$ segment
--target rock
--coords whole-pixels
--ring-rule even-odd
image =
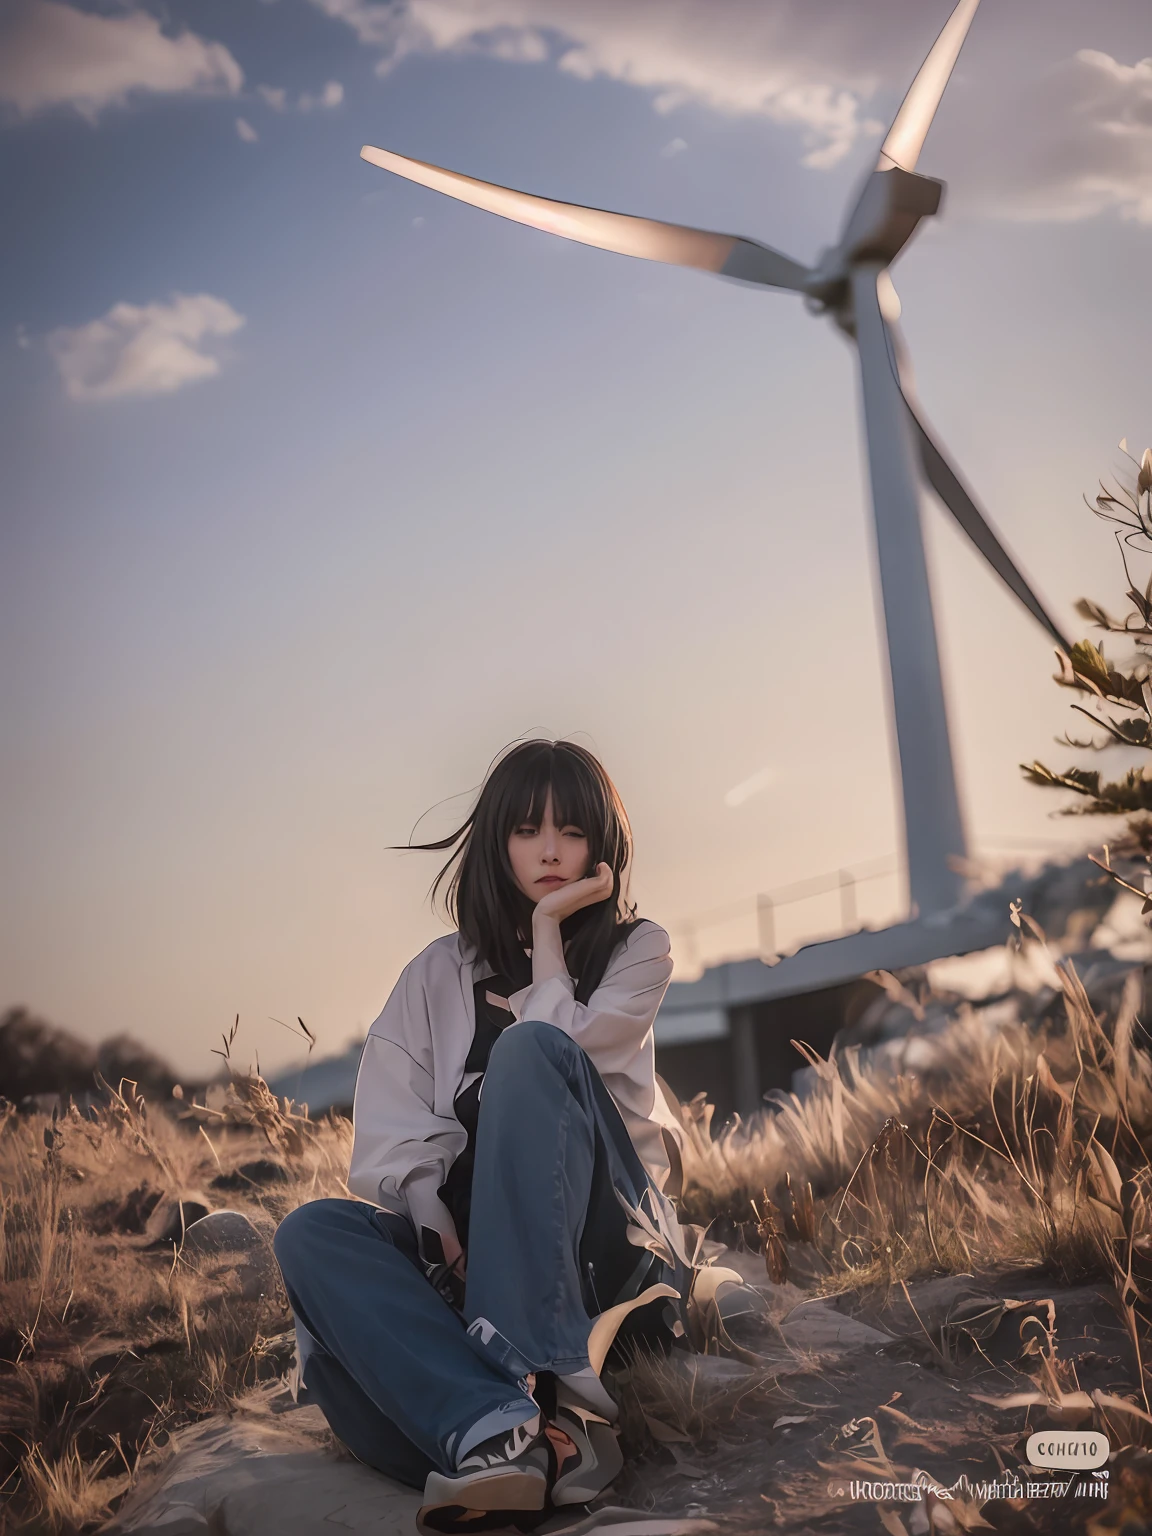
[[[779,1327],[785,1342],[791,1349],[804,1352],[846,1354],[854,1350],[875,1350],[893,1342],[893,1336],[839,1312],[827,1300],[815,1300],[798,1305],[780,1322]]]
[[[1000,1297],[968,1276],[944,1276],[932,1280],[909,1283],[907,1298],[902,1290],[890,1292],[883,1308],[864,1315],[894,1335],[920,1341],[928,1340],[936,1348],[946,1351],[964,1340],[973,1342],[986,1340],[995,1332],[1005,1312],[1005,1305]]]
[[[261,1187],[289,1182],[290,1175],[283,1165],[271,1159],[261,1158],[242,1164],[230,1173],[217,1175],[211,1182],[212,1189],[232,1191],[242,1191],[254,1186]]]
[[[134,1461],[137,1453],[145,1442],[157,1416],[156,1405],[151,1396],[140,1388],[130,1385],[118,1385],[107,1390],[75,1420],[72,1432],[77,1453],[87,1462],[114,1444],[118,1447],[120,1455],[130,1462]]]
[[[145,1230],[150,1246],[166,1243],[179,1245],[183,1237],[191,1226],[209,1214],[208,1207],[197,1200],[165,1200],[156,1205],[148,1219]]]
[[[86,1221],[90,1231],[99,1236],[108,1236],[119,1233],[138,1235],[146,1231],[148,1223],[161,1199],[161,1192],[141,1183],[124,1195],[108,1199],[89,1209]]]
[[[282,1282],[271,1242],[274,1225],[269,1223],[263,1231],[244,1213],[233,1210],[222,1210],[205,1215],[188,1227],[180,1251],[181,1261],[203,1273],[218,1279],[222,1270],[236,1269],[242,1296],[250,1301],[276,1293]]]
[[[232,1254],[245,1254],[270,1248],[270,1238],[261,1232],[247,1214],[235,1210],[225,1209],[210,1213],[206,1212],[187,1227],[180,1254],[186,1259]]]
[[[146,1470],[114,1519],[102,1528],[102,1536],[311,1536],[320,1531],[370,1532],[377,1536],[416,1536],[415,1517],[423,1495],[329,1449],[330,1437],[319,1407],[303,1407],[276,1414],[272,1405],[283,1396],[282,1389],[265,1388],[246,1395],[230,1418],[216,1417],[178,1432]],[[616,1536],[691,1536],[718,1530],[712,1521],[673,1516],[656,1517],[613,1506],[593,1512],[560,1512],[536,1529],[545,1536],[590,1536],[601,1531]]]
[[[272,1418],[268,1405],[274,1393],[266,1389],[242,1400],[242,1408],[231,1418],[216,1417],[176,1433],[155,1471],[145,1475],[105,1531],[150,1536],[294,1536],[329,1529],[396,1534],[413,1532],[421,1494],[388,1479],[356,1461],[339,1459],[328,1447],[328,1428],[318,1407],[306,1407]]]

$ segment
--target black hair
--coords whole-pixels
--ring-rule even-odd
[[[496,971],[517,979],[523,972],[534,904],[516,885],[508,853],[509,838],[518,825],[540,826],[550,788],[556,825],[578,827],[588,837],[589,874],[603,861],[613,870],[611,895],[568,916],[560,925],[568,970],[576,982],[576,1000],[586,1002],[600,982],[615,949],[637,923],[636,907],[627,901],[627,877],[632,854],[632,833],[621,798],[601,763],[576,743],[538,739],[522,742],[505,749],[491,765],[469,816],[455,832],[438,841],[403,846],[430,851],[454,848],[430,890],[433,901],[451,871],[444,902],[463,939]]]

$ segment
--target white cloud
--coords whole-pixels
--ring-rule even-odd
[[[245,143],[252,143],[257,141],[259,136],[255,128],[244,117],[236,117],[236,124],[237,134]]]
[[[382,52],[378,72],[387,73],[408,55],[469,52],[515,62],[552,62],[559,70],[582,79],[607,77],[646,91],[660,113],[692,102],[724,113],[759,115],[802,132],[806,164],[824,169],[841,160],[859,138],[879,134],[882,125],[863,114],[863,103],[876,89],[890,50],[856,0],[823,0],[820,18],[813,19],[811,0],[780,0],[771,7],[746,0],[686,0],[672,7],[664,0],[466,0],[401,0],[393,5],[374,0],[312,0],[321,12],[349,26],[363,43]],[[917,0],[887,0],[895,22],[906,19],[923,33]]]
[[[1052,72],[1034,81],[1006,109],[976,125],[970,149],[976,169],[972,179],[978,189],[967,199],[990,212],[1020,219],[1070,221],[1113,210],[1126,218],[1152,225],[1152,57],[1127,65],[1100,51],[1083,49]]]
[[[687,142],[682,138],[676,137],[664,145],[660,152],[662,158],[672,158],[684,152],[687,148]]]
[[[58,105],[72,106],[91,120],[106,106],[123,104],[131,92],[235,94],[243,84],[243,71],[227,47],[185,30],[172,38],[161,31],[160,21],[144,10],[131,10],[111,15],[80,11],[57,0],[7,0],[0,28],[0,99],[23,117]]]
[[[226,301],[207,294],[190,295],[174,294],[169,304],[157,302],[141,306],[121,302],[113,306],[106,315],[75,328],[60,327],[47,337],[47,346],[56,362],[69,399],[81,401],[100,401],[132,396],[139,397],[170,393],[188,383],[218,374],[220,361],[201,349],[210,338],[231,335],[246,322]]]
[[[827,169],[883,128],[868,106],[885,88],[887,118],[950,10],[947,0],[641,0],[351,0],[311,0],[320,11],[350,27],[363,44],[379,51],[378,73],[387,74],[409,55],[465,54],[541,63],[580,79],[608,78],[645,92],[659,113],[693,104],[731,115],[757,116],[799,131],[806,166]],[[1030,41],[1026,14],[999,20],[978,14],[976,28],[1003,27],[1001,51],[982,54],[980,90],[964,90],[965,57],[932,144],[952,144],[956,201],[998,216],[1053,220],[1079,219],[1107,211],[1152,224],[1152,58],[1132,61],[1084,47],[1057,66],[1046,64]],[[1065,35],[1083,43],[1092,7]],[[1045,31],[1045,56],[1058,60],[1061,45]],[[1042,0],[1031,0],[1036,25],[1048,14]],[[1143,1],[1130,7],[1133,18],[1143,17]]]
[[[296,109],[305,113],[318,109],[334,109],[343,103],[345,94],[343,84],[330,79],[319,92],[300,92],[296,102]],[[257,88],[257,92],[272,109],[278,112],[286,111],[289,105],[287,88],[273,87],[261,84]]]
[[[257,87],[258,93],[270,107],[277,111],[285,111],[287,103],[287,90],[281,87],[277,88],[262,84]]]
[[[307,112],[316,108],[325,109],[332,109],[340,105],[344,99],[344,88],[340,82],[329,80],[320,92],[313,94],[305,92],[300,95],[297,105],[300,111]]]

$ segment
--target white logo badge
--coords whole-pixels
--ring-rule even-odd
[[[1063,1431],[1047,1430],[1033,1433],[1027,1441],[1026,1460],[1031,1466],[1065,1469],[1090,1469],[1100,1467],[1107,1461],[1110,1450],[1109,1441],[1103,1433],[1092,1431]]]

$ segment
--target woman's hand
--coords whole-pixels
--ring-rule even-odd
[[[600,862],[592,875],[560,887],[543,897],[536,903],[533,914],[533,922],[538,918],[550,918],[558,923],[582,908],[607,899],[612,894],[614,879],[610,866],[605,862]]]
[[[441,1233],[441,1239],[446,1263],[451,1267],[458,1268],[458,1272],[463,1275],[464,1256],[462,1247],[455,1232]]]

